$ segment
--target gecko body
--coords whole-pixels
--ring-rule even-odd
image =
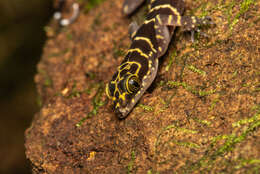
[[[107,84],[106,89],[107,96],[113,101],[115,112],[118,118],[125,118],[131,111],[144,93],[154,80],[158,70],[158,59],[164,55],[167,50],[176,27],[182,27],[184,31],[196,31],[198,26],[198,25],[209,24],[209,18],[204,18],[200,19],[193,16],[183,16],[184,8],[185,5],[183,0],[150,0],[149,7],[149,11],[145,20],[142,25],[138,26],[134,23],[130,24],[129,32],[132,42],[130,47],[125,57],[117,69],[110,82]],[[128,15],[141,5],[144,0],[125,0],[123,7],[123,12]]]

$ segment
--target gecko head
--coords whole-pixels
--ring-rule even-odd
[[[129,113],[132,109],[134,105],[134,99],[138,92],[140,91],[141,87],[141,82],[138,76],[134,74],[126,74],[115,81],[111,81],[107,84],[106,89],[107,96],[113,100],[113,107],[118,118],[125,118]]]
[[[141,97],[146,90],[150,85],[154,79],[155,78],[158,66],[158,61],[156,61],[157,63],[156,68],[153,68],[153,72],[149,70],[149,73],[140,72],[142,71],[140,63],[136,62],[127,62],[120,65],[117,71],[114,75],[112,79],[106,86],[106,93],[109,98],[112,99],[113,103],[113,107],[117,117],[121,119],[122,119],[128,116],[128,115],[134,107]]]

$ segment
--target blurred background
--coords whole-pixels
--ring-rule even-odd
[[[37,104],[37,94],[34,82],[34,76],[36,72],[36,66],[41,56],[43,47],[46,40],[46,36],[44,31],[44,27],[51,18],[53,11],[53,4],[52,0],[0,0],[0,136],[0,155],[1,159],[0,164],[0,173],[7,174],[13,173],[18,174],[31,173],[29,162],[26,160],[24,150],[24,130],[29,127],[34,114],[39,110],[39,106]]]

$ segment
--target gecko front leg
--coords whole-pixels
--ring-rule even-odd
[[[123,14],[127,15],[131,15],[136,9],[142,5],[145,0],[125,0],[123,4],[123,9],[122,7],[123,11]]]

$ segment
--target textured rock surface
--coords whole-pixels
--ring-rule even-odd
[[[225,173],[256,173],[260,168],[260,129],[260,66],[259,1],[249,4],[244,1],[220,2],[203,0],[198,3],[188,0],[186,6],[190,7],[186,14],[193,13],[197,15],[206,14],[212,17],[217,25],[202,30],[208,34],[209,38],[198,37],[197,42],[191,45],[189,35],[178,31],[170,46],[168,53],[162,59],[158,75],[151,88],[142,98],[131,114],[124,120],[120,121],[115,117],[104,92],[104,84],[109,81],[127,49],[130,43],[127,32],[130,20],[121,16],[121,7],[122,1],[108,0],[86,14],[82,12],[77,22],[49,38],[44,50],[44,55],[38,65],[38,73],[35,78],[42,105],[42,109],[36,114],[31,126],[26,130],[25,137],[26,156],[31,161],[34,173],[170,173],[174,172],[183,173],[198,173],[202,172]],[[142,12],[131,18],[135,20],[142,20]]]

